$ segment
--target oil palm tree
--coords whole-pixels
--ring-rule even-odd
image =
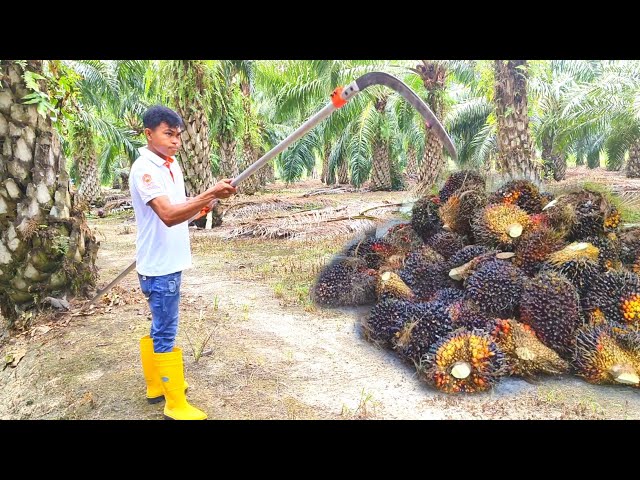
[[[59,138],[52,125],[51,113],[60,113],[48,91],[43,72],[43,61],[13,61],[1,60],[0,65],[0,139],[1,146],[0,183],[5,187],[0,190],[0,312],[13,325],[17,320],[29,318],[28,310],[37,305],[46,297],[59,297],[69,292],[76,293],[94,286],[96,278],[95,261],[99,244],[85,222],[82,212],[76,209],[69,187],[69,180]]]

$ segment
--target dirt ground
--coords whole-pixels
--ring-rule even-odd
[[[295,239],[231,237],[241,219],[229,216],[221,228],[191,231],[194,268],[183,273],[180,327],[176,345],[183,347],[189,400],[214,419],[640,419],[640,390],[622,386],[594,386],[574,376],[546,378],[535,384],[514,378],[503,379],[490,393],[462,396],[445,396],[417,379],[412,368],[400,362],[396,356],[369,343],[363,337],[359,321],[371,308],[318,309],[308,301],[308,288],[319,269],[357,233],[338,230],[339,236],[317,235]],[[150,315],[135,274],[130,274],[88,315],[78,315],[80,301],[72,302],[71,312],[43,311],[24,332],[9,334],[5,331],[0,339],[0,353],[4,370],[0,370],[0,419],[162,419],[162,404],[151,405],[146,402],[137,341],[150,330]],[[98,258],[100,288],[108,283],[134,259],[135,224],[130,211],[107,218],[90,220],[101,242]],[[290,189],[276,183],[266,194],[234,200],[263,203],[274,199],[313,203],[328,208],[348,204],[357,213],[374,206],[405,202],[408,192],[347,193],[302,197],[303,193],[320,188],[319,182],[309,181]],[[396,207],[374,210],[380,224],[401,216]],[[8,358],[20,359],[15,367],[4,365]],[[343,222],[326,223],[326,230]]]

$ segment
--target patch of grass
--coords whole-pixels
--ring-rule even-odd
[[[595,182],[586,181],[581,185],[586,189],[601,193],[619,210],[621,217],[623,223],[640,223],[640,207],[638,199],[624,199],[614,193],[611,188],[607,185]]]
[[[341,416],[348,419],[369,419],[377,417],[377,409],[381,406],[381,402],[375,400],[371,392],[366,392],[363,387],[358,404],[355,410],[350,409],[347,405],[343,404],[341,412]]]

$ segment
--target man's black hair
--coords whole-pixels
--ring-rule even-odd
[[[165,122],[172,128],[181,127],[185,126],[180,116],[174,111],[162,105],[153,105],[143,114],[143,124],[145,128],[155,129],[158,126],[163,122]]]

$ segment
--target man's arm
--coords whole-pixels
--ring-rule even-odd
[[[149,201],[148,204],[165,224],[169,227],[185,222],[198,213],[203,207],[208,206],[217,198],[228,198],[237,191],[236,187],[230,185],[231,179],[222,179],[213,187],[184,203],[175,205],[170,202],[169,197],[165,195],[159,196]]]

